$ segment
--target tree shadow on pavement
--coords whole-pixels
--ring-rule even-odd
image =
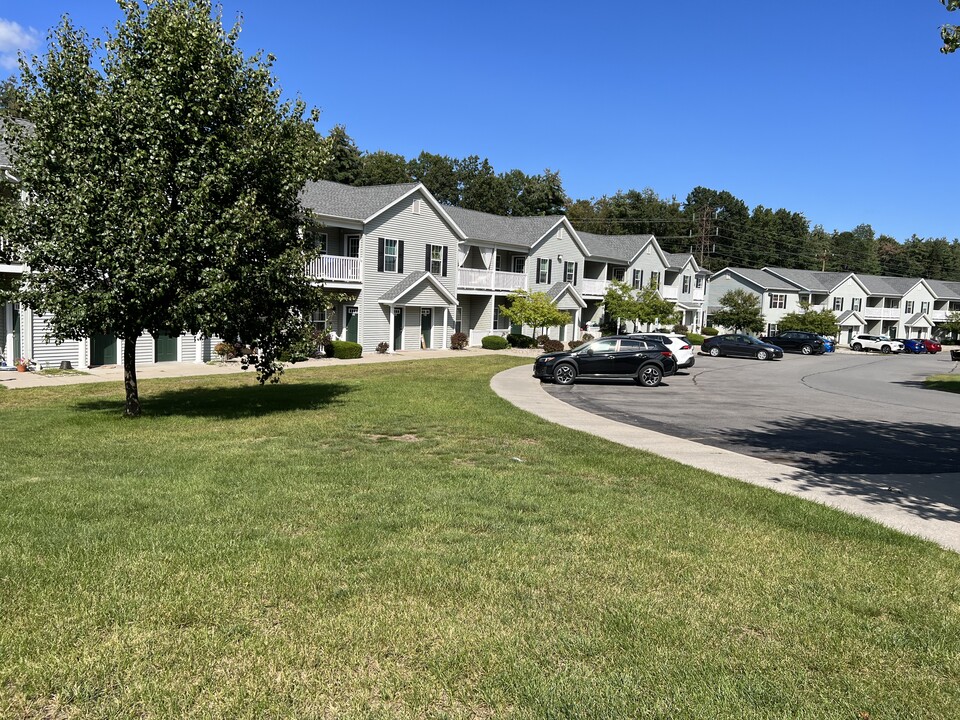
[[[956,449],[957,427],[917,422],[894,423],[804,418],[796,417],[769,421],[760,429],[732,429],[719,431],[717,445],[776,462],[791,465],[806,471],[800,478],[806,485],[857,496],[870,502],[893,503],[920,517],[960,521],[960,468]]]

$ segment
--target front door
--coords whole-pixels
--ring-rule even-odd
[[[433,313],[431,308],[421,308],[421,341],[422,347],[427,349],[431,348],[431,339],[433,322],[432,319]]]
[[[176,362],[178,359],[178,345],[177,338],[163,334],[159,334],[155,341],[155,362]]]
[[[402,350],[403,332],[403,324],[404,308],[395,308],[393,311],[394,320],[393,341],[393,350]]]
[[[100,365],[117,364],[117,338],[102,334],[96,334],[91,336],[90,343],[91,365]]]
[[[358,316],[359,312],[358,307],[354,306],[346,307],[346,340],[354,343],[358,342]]]

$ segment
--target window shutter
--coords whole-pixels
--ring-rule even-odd
[[[384,272],[384,257],[385,239],[381,237],[382,238],[378,238],[378,262],[377,266],[378,272]]]
[[[398,273],[403,273],[404,246],[404,241],[400,240],[402,241],[398,241],[398,247],[397,270]]]
[[[448,270],[448,246],[443,246],[442,253],[442,276],[447,278]]]
[[[575,285],[577,284],[578,276],[578,263],[575,262],[574,265],[573,284]]]
[[[548,259],[548,263],[547,270],[548,268],[547,277],[547,284],[551,284],[552,280],[552,259]]]
[[[425,254],[425,271],[430,273],[431,267],[431,245],[427,243]]]

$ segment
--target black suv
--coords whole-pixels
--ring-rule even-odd
[[[545,353],[537,358],[534,367],[534,377],[542,381],[551,380],[562,385],[572,384],[578,377],[632,378],[637,384],[647,387],[654,387],[660,384],[663,377],[675,374],[677,364],[673,354],[664,344],[655,341],[623,336],[610,336],[591,341],[571,351]]]
[[[763,336],[759,338],[761,341],[778,346],[783,350],[799,352],[805,355],[816,354],[823,354],[825,350],[825,345],[821,336],[812,332],[798,331],[786,331],[775,336]]]

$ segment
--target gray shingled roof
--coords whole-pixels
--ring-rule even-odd
[[[545,292],[552,301],[556,301],[563,293],[568,286],[568,282],[556,282]]]
[[[356,187],[328,181],[308,181],[301,193],[300,199],[304,207],[318,214],[353,220],[366,220],[416,187],[419,183]]]
[[[691,253],[664,253],[670,267],[677,268],[681,268],[685,266],[693,256]]]
[[[851,274],[847,272],[822,272],[776,267],[769,267],[765,270],[776,274],[806,290],[825,293],[829,292]]]
[[[618,261],[629,262],[645,244],[655,236],[650,234],[634,235],[603,235],[578,231],[577,233],[590,255]]]
[[[927,325],[932,325],[929,318],[925,313],[916,313],[909,318],[904,324],[907,327],[911,327],[915,325],[921,318],[925,320]]]
[[[837,319],[838,325],[843,325],[848,318],[855,317],[861,325],[863,322],[863,318],[855,311],[849,310],[842,313]]]
[[[419,284],[425,279],[430,277],[431,274],[422,270],[413,272],[383,294],[379,299],[380,302],[392,302]]]
[[[872,295],[900,296],[920,279],[916,278],[902,290],[897,289],[904,284],[896,281],[909,280],[904,278],[897,278],[855,273],[857,277],[867,289],[868,293]],[[892,285],[890,281],[895,281]]]
[[[451,206],[443,208],[469,239],[531,247],[553,227],[562,220],[562,216],[502,216]]]
[[[951,281],[927,280],[928,284],[938,298],[945,299],[960,300],[960,283]]]
[[[758,286],[766,290],[782,290],[796,292],[798,287],[767,271],[747,268],[738,268],[730,267],[718,272],[730,271],[739,275],[749,280]]]

